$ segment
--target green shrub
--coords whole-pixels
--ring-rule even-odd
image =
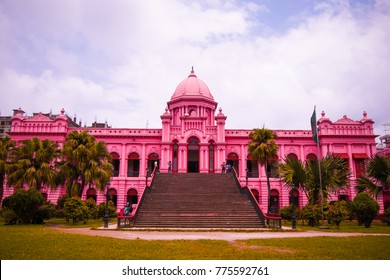
[[[61,196],[60,196],[57,201],[57,209],[63,209],[64,207],[64,205],[67,199],[70,198],[69,196],[65,195]]]
[[[93,219],[98,219],[99,217],[99,211],[95,201],[93,198],[90,198],[86,200],[85,203],[89,210],[90,216]]]
[[[313,227],[319,225],[319,221],[321,220],[322,216],[322,209],[321,205],[316,204],[314,205],[307,205],[303,208],[302,213],[302,218],[305,220],[307,220],[309,225]]]
[[[356,196],[352,202],[353,209],[356,214],[357,215],[359,224],[363,224],[366,228],[370,227],[371,223],[378,214],[379,212],[380,207],[378,203],[371,197],[366,193],[365,192],[361,192]]]
[[[18,216],[16,214],[13,210],[8,209],[4,209],[2,212],[2,216],[4,220],[4,224],[7,225],[12,225],[16,224],[19,220]]]
[[[292,219],[292,205],[290,205],[280,208],[279,213],[282,218],[283,219],[287,221],[291,221]],[[299,207],[295,207],[295,211],[296,219],[297,220],[301,219],[301,210]]]
[[[39,191],[35,189],[30,189],[28,190],[18,190],[13,194],[3,200],[3,207],[14,212],[17,216],[19,222],[25,224],[32,223],[39,209],[45,202],[43,195]]]
[[[114,201],[109,200],[108,204],[109,216],[112,217],[117,217],[117,214],[115,206],[113,202]],[[103,202],[99,204],[98,207],[99,218],[103,218],[105,214],[106,203],[104,202]]]
[[[82,221],[86,223],[89,217],[89,209],[81,199],[77,197],[67,198],[64,206],[63,211],[67,221],[72,220],[74,224],[75,223],[79,223],[77,222]]]
[[[348,216],[348,211],[346,207],[346,202],[336,201],[335,201],[329,205],[327,210],[326,212],[326,216],[329,222],[339,227],[340,223],[345,220]]]

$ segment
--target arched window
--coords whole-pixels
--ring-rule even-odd
[[[279,177],[277,172],[278,166],[277,168],[278,162],[278,156],[276,156],[273,158],[268,160],[267,169],[268,174],[270,178],[277,178]]]
[[[95,189],[93,188],[89,188],[86,193],[86,199],[90,199],[91,197],[96,203],[97,199],[97,194]]]
[[[253,158],[251,154],[250,153],[247,157],[247,176],[250,178],[258,178],[259,176],[258,162],[255,160]]]
[[[113,167],[114,167],[113,175],[114,177],[118,177],[119,176],[120,164],[120,159],[119,154],[115,153],[117,152],[112,152],[114,153],[111,153]]]
[[[149,153],[148,160],[148,166],[149,172],[153,172],[153,171],[155,167],[155,162],[157,162],[157,169],[155,170],[158,170],[159,166],[159,157],[157,153],[151,153],[150,155]]]
[[[209,173],[213,173],[215,172],[214,168],[215,164],[215,146],[214,142],[210,142],[209,145]]]
[[[287,155],[287,159],[292,160],[298,161],[298,156],[296,154],[292,153],[291,153]]]
[[[130,177],[137,177],[139,176],[140,164],[139,156],[137,153],[133,152],[134,153],[130,153],[128,157],[128,165],[127,176]]]
[[[318,160],[317,156],[314,154],[311,153],[306,156],[306,161],[308,161],[312,163],[313,164],[317,162]]]

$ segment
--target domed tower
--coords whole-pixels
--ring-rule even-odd
[[[200,79],[196,75],[192,67],[191,72],[187,78],[180,82],[173,94],[164,113],[161,117],[162,121],[162,144],[166,150],[172,151],[166,158],[172,161],[172,170],[179,172],[214,172],[216,165],[214,161],[214,154],[216,142],[225,142],[218,135],[218,131],[224,130],[224,122],[217,121],[219,126],[223,125],[223,129],[218,129],[216,122],[215,113],[217,109],[217,105],[207,85]]]

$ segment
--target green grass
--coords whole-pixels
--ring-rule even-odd
[[[49,225],[20,225],[8,226],[0,225],[0,260],[12,260],[16,259],[25,260],[96,260],[100,259],[121,260],[220,260],[224,259],[245,260],[265,259],[270,260],[314,260],[319,259],[342,260],[369,260],[390,259],[390,236],[327,237],[297,238],[269,239],[256,239],[232,242],[212,240],[197,240],[193,241],[187,240],[164,241],[127,240],[104,237],[97,237],[63,233],[46,228]],[[366,229],[356,226],[357,232],[364,232],[377,233],[390,233],[390,227],[375,222],[372,228]],[[352,231],[355,227],[351,224],[340,227],[339,231]],[[102,221],[87,223],[88,227],[102,226]],[[51,224],[61,223],[65,226],[74,226],[53,220]]]

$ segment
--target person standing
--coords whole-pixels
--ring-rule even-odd
[[[168,163],[168,173],[171,173],[171,170],[172,164],[170,160]]]
[[[221,173],[225,173],[226,171],[226,165],[224,161],[221,165]]]

